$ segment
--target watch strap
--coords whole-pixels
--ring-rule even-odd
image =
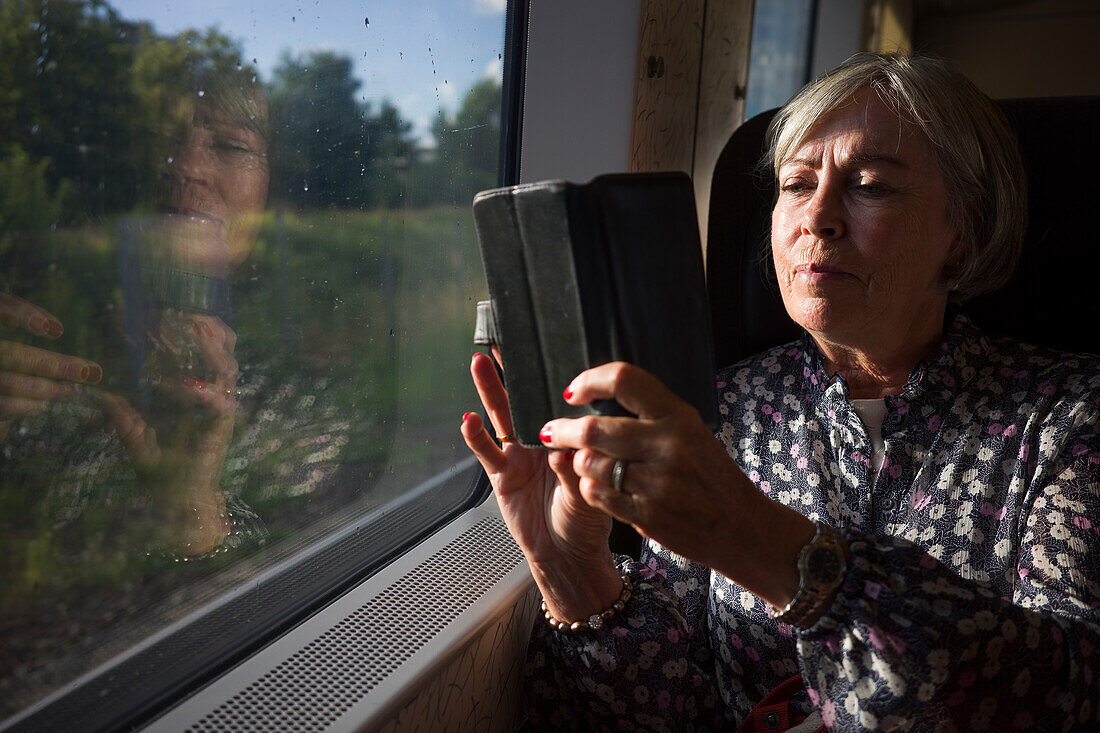
[[[808,628],[806,621],[814,617],[828,598],[843,582],[847,568],[842,536],[834,529],[824,522],[817,521],[815,535],[800,551],[797,562],[800,577],[798,590],[790,602],[781,610],[768,605],[768,614],[776,620],[800,628]],[[835,576],[826,580],[814,579],[811,575],[809,566],[811,556],[816,552],[834,552],[837,570]]]

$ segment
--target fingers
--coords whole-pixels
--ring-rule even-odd
[[[561,484],[573,493],[577,492],[579,477],[574,468],[575,453],[572,451],[552,451],[548,453],[548,463],[552,471],[557,474]]]
[[[621,521],[631,524],[643,535],[650,536],[645,529],[639,505],[647,504],[646,497],[637,495],[624,488],[624,492],[618,492],[603,482],[587,477],[581,477],[579,481],[579,493],[587,504],[603,511]]]
[[[590,479],[606,487],[611,487],[613,482],[613,475],[615,464],[619,459],[601,452],[589,449],[582,449],[572,453],[571,469],[580,477]]]
[[[63,329],[61,322],[48,311],[10,294],[0,293],[0,322],[4,327],[13,329],[22,328],[34,334],[48,338],[55,339],[62,335]]]
[[[195,342],[201,347],[208,346],[228,354],[234,354],[237,336],[235,332],[217,316],[210,316],[198,314],[190,314],[191,328]]]
[[[198,334],[195,339],[203,364],[209,368],[212,384],[203,385],[200,380],[195,380],[191,387],[197,400],[209,408],[217,410],[223,410],[236,405],[236,389],[239,366],[233,355],[236,337],[234,332],[217,317],[197,316],[192,320],[192,330]]]
[[[0,401],[0,421],[7,424],[10,418],[38,414],[47,408],[51,404],[49,400],[31,399],[14,396],[1,396]]]
[[[573,451],[549,451],[547,455],[549,468],[556,474],[559,484],[563,490],[563,497],[574,511],[585,505],[593,506],[583,498],[580,489],[581,478],[574,469],[575,455]]]
[[[235,332],[218,317],[174,310],[168,310],[163,313],[158,325],[157,340],[172,353],[185,358],[192,346],[201,349],[208,349],[211,354],[233,354],[237,338]]]
[[[471,362],[471,374],[479,396],[498,435],[506,435],[513,432],[508,396],[492,361],[487,355],[479,353],[473,356]]]
[[[73,394],[72,386],[51,380],[13,372],[0,372],[0,418],[7,418],[37,414],[47,408],[52,401],[67,398]]]
[[[648,460],[676,449],[687,435],[699,432],[709,435],[710,431],[703,426],[696,410],[678,397],[648,372],[623,362],[614,362],[581,372],[566,389],[563,396],[571,404],[584,404],[597,400],[614,399],[637,417],[615,417],[589,416],[578,418],[552,420],[544,426],[539,438],[550,448],[595,449],[607,455],[632,461]]]
[[[465,413],[460,430],[467,445],[477,458],[486,472],[491,475],[503,472],[507,468],[508,462],[504,453],[487,431],[480,416],[475,413]]]
[[[576,377],[565,390],[564,396],[569,404],[586,404],[596,400],[613,399],[627,410],[640,418],[660,418],[686,404],[653,375],[640,368],[624,362],[612,362],[586,370]]]
[[[155,431],[126,399],[96,388],[93,393],[104,407],[112,426],[115,430],[124,446],[133,458],[140,464],[146,464],[154,462],[160,454]]]
[[[549,448],[578,450],[585,449],[594,450],[606,455],[629,460],[645,460],[651,453],[651,426],[637,418],[620,417],[586,416],[578,418],[566,418],[553,420],[546,424],[540,433],[540,440]]]
[[[233,355],[237,334],[218,317],[172,310],[163,313],[158,328],[159,344],[163,346],[162,363],[166,373],[159,376],[163,388],[176,393],[179,398],[188,400],[216,412],[227,412],[237,405],[237,380],[240,366]]]
[[[646,464],[641,462],[622,461],[621,491],[614,488],[614,471],[619,459],[591,450],[581,450],[575,452],[571,466],[578,477],[578,493],[588,505],[602,510],[622,521],[636,523],[640,519],[639,509],[651,498],[646,494],[648,479],[652,472]]]
[[[41,413],[53,401],[71,396],[74,390],[67,382],[91,384],[98,383],[103,375],[102,369],[96,362],[10,341],[0,341],[0,419]],[[0,323],[7,328],[20,328],[39,336],[55,339],[63,334],[61,322],[48,311],[10,294],[0,292]]]
[[[95,362],[77,357],[66,355],[27,345],[10,342],[0,342],[0,372],[11,372],[49,379],[58,379],[72,382],[94,384],[99,382],[103,375],[102,368]]]
[[[224,412],[237,407],[238,395],[234,380],[230,382],[219,381],[211,382],[185,375],[181,380],[183,392],[194,400],[196,404],[216,413]]]
[[[0,395],[12,398],[20,398],[28,400],[45,402],[70,397],[73,393],[73,387],[66,383],[20,373],[2,371],[0,375]]]

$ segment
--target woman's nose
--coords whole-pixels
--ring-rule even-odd
[[[211,175],[212,166],[211,153],[208,146],[193,133],[181,142],[169,164],[169,171],[172,178],[181,182],[204,185],[208,183]]]
[[[822,180],[818,185],[803,214],[802,234],[823,240],[831,240],[841,238],[846,231],[842,198],[842,186],[837,182]]]

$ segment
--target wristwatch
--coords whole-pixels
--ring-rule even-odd
[[[775,619],[799,628],[805,628],[805,621],[813,617],[828,598],[843,582],[847,569],[842,536],[828,524],[818,521],[813,539],[800,550],[797,562],[800,577],[798,590],[792,600],[780,611],[768,604],[768,613]]]

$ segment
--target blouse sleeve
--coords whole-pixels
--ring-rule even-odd
[[[800,666],[811,698],[828,726],[840,729],[925,730],[1097,730],[1100,719],[1100,532],[1100,443],[1094,417],[1092,424],[1081,425],[1067,441],[1044,481],[1031,485],[1019,527],[1017,577],[1010,597],[1001,597],[990,584],[962,578],[916,545],[898,538],[848,533],[853,562],[835,603],[815,626],[799,635]]]
[[[635,591],[623,610],[604,630],[574,635],[557,633],[544,622],[536,623],[527,658],[527,701],[529,721],[536,729],[652,731],[670,730],[670,721],[676,720],[677,730],[701,731],[722,728],[725,722],[714,680],[714,665],[706,637],[710,570],[682,558],[650,541],[643,546],[640,563],[620,556],[620,568],[631,576]]]

